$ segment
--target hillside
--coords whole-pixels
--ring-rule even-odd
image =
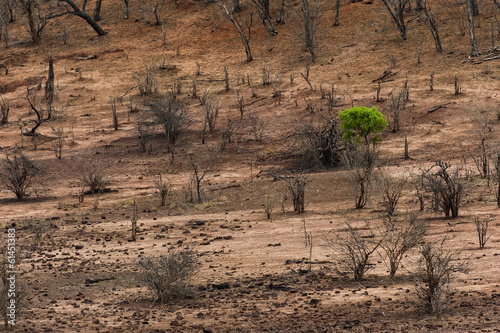
[[[437,0],[430,3],[438,23],[443,52],[436,52],[432,38],[414,4],[405,13],[409,37],[404,42],[381,1],[341,2],[339,26],[334,26],[334,3],[321,3],[317,39],[317,58],[312,63],[297,38],[301,1],[286,1],[285,24],[275,24],[277,36],[268,35],[257,13],[253,14],[250,44],[254,61],[247,62],[241,38],[218,4],[200,1],[166,2],[161,10],[163,26],[146,23],[141,2],[130,2],[130,17],[124,20],[123,1],[107,0],[102,6],[99,24],[107,34],[100,36],[80,17],[67,15],[50,19],[37,44],[31,43],[25,15],[17,8],[15,21],[9,25],[9,46],[0,45],[0,102],[9,101],[8,123],[0,125],[2,159],[18,150],[37,163],[44,171],[38,192],[20,201],[4,186],[0,187],[0,225],[5,231],[1,242],[7,244],[8,229],[16,229],[18,288],[25,286],[25,308],[13,330],[28,332],[264,332],[357,332],[498,331],[500,231],[495,164],[500,126],[500,59],[484,60],[498,55],[498,48],[491,49],[491,30],[499,38],[495,4],[481,2],[475,24],[480,57],[472,57],[465,13],[457,2]],[[338,122],[338,112],[354,105],[379,108],[393,125],[388,109],[406,85],[407,98],[398,131],[384,130],[367,206],[355,210],[353,172],[342,163],[330,168],[316,164],[315,148],[305,149],[316,133],[304,138],[305,125],[321,126],[323,120]],[[380,248],[372,254],[368,270],[360,282],[340,273],[340,254],[326,244],[346,230],[346,221],[363,233],[369,221],[376,236],[364,234],[364,239],[382,242],[384,179],[406,179],[395,215],[399,222],[416,212],[426,225],[426,236],[402,258],[402,267],[391,280]],[[438,317],[422,312],[414,298],[420,248],[443,239],[469,267],[469,274],[453,271],[447,307]],[[190,297],[163,304],[154,303],[137,264],[141,257],[162,255],[191,248],[201,264],[193,281],[195,293]],[[458,217],[446,219],[442,211],[432,209],[432,196],[425,197],[425,210],[419,212],[416,177],[439,161],[448,162],[463,190]],[[188,123],[176,142],[169,144],[161,125],[147,133],[146,152],[142,151],[138,124],[152,122],[148,111],[161,96],[173,95],[171,102],[185,107]],[[26,135],[37,119],[26,98],[28,93],[35,108],[44,109],[44,86],[48,78],[49,54],[54,60],[55,93],[52,118],[40,125],[35,136]],[[282,175],[306,176],[305,213],[296,215]],[[104,193],[82,193],[81,178],[93,168],[108,181]],[[220,108],[213,131],[204,130],[203,96]],[[490,238],[482,250],[477,243],[476,220],[488,222]],[[171,195],[161,207],[156,184],[159,175],[170,182]],[[138,238],[132,242],[130,217],[136,202],[138,214]],[[153,96],[140,96],[147,73],[157,89]],[[483,179],[475,163],[485,156],[491,176]],[[63,10],[64,6],[41,1],[38,13]],[[205,176],[200,181],[200,203],[192,180],[196,170]],[[248,20],[255,7],[243,1],[241,16]],[[110,98],[115,101],[119,129],[114,129]],[[280,2],[270,2],[273,23],[279,15]],[[58,131],[63,143],[60,159],[55,157]],[[313,239],[312,250],[303,244],[309,232]],[[404,158],[405,134],[409,145],[409,159]],[[269,220],[264,210],[270,205],[274,206]],[[93,0],[87,4],[87,13],[93,12]],[[226,86],[224,67],[228,73],[229,90]],[[309,62],[309,84],[305,79]],[[262,84],[266,73],[270,84]],[[455,82],[462,88],[456,95]],[[238,95],[244,107],[240,113]]]

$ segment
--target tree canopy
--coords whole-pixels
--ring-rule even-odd
[[[354,107],[339,112],[339,117],[342,121],[341,126],[341,130],[344,131],[343,137],[345,141],[350,141],[354,138],[356,144],[361,144],[363,138],[366,145],[370,142],[375,143],[381,141],[381,139],[378,135],[378,133],[384,130],[388,125],[385,115],[379,112],[376,107],[371,108],[354,106]]]

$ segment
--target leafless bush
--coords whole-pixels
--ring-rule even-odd
[[[389,99],[388,104],[385,109],[389,116],[392,121],[390,122],[390,126],[393,133],[399,131],[402,118],[404,114],[408,100],[408,88],[402,90],[397,94],[391,93]]]
[[[156,258],[142,256],[138,264],[143,272],[143,280],[154,293],[154,302],[168,303],[176,299],[188,297],[192,295],[193,291],[189,283],[194,277],[198,270],[199,262],[194,252],[190,249],[171,251],[168,255],[161,256]]]
[[[100,193],[104,191],[109,183],[106,176],[100,163],[89,165],[84,166],[80,174],[80,185],[84,188],[89,188],[88,192],[93,194],[96,193]]]
[[[489,178],[489,173],[490,169],[489,164],[489,153],[487,147],[487,137],[488,133],[492,131],[491,120],[490,114],[487,110],[476,108],[472,116],[472,121],[474,125],[476,134],[480,140],[480,142],[473,151],[469,151],[469,153],[472,158],[481,178]]]
[[[230,143],[232,140],[236,130],[234,126],[233,122],[228,116],[227,120],[226,125],[221,131],[221,140],[220,149],[221,151],[225,149],[228,143]]]
[[[238,89],[235,89],[235,93],[238,105],[238,108],[240,112],[240,119],[243,119],[244,109],[244,100],[243,96],[240,91],[240,88],[236,88]]]
[[[373,172],[378,161],[378,154],[376,150],[367,146],[365,147],[357,147],[357,150],[349,149],[344,156],[344,163],[349,169],[349,173],[354,190],[353,195],[354,193],[355,205],[356,209],[361,209],[367,204],[370,196],[374,178]]]
[[[445,244],[446,238],[433,243],[428,243],[422,246],[419,251],[421,255],[419,262],[419,268],[414,274],[418,281],[416,292],[417,298],[419,303],[427,313],[434,314],[439,316],[445,308],[446,304],[449,299],[449,283],[454,273],[459,272],[467,272],[468,268],[465,262],[459,261],[459,256],[461,251],[455,250]]]
[[[218,118],[220,107],[221,109],[221,102],[219,98],[214,96],[208,96],[204,102],[202,112],[203,110],[203,128],[202,143],[205,143],[207,127],[210,134],[215,128],[216,122]]]
[[[41,183],[44,172],[42,168],[38,164],[38,163],[32,160],[25,155],[18,149],[14,149],[12,153],[5,152],[5,159],[3,162],[3,166],[0,175],[0,181],[6,189],[15,194],[18,200],[22,200],[33,193],[37,194],[38,187]]]
[[[401,221],[392,217],[384,218],[384,228],[383,232],[384,236],[383,240],[380,246],[385,254],[384,260],[389,270],[390,278],[393,279],[400,265],[401,261],[407,252],[419,244],[425,234],[426,228],[423,220],[420,220],[416,214],[407,214],[404,220]]]
[[[208,173],[212,171],[214,165],[219,157],[219,150],[208,150],[205,155],[200,157],[198,154],[191,153],[189,157],[190,166],[193,172],[192,178],[193,184],[196,188],[197,202],[202,204],[203,200],[201,190],[201,183]]]
[[[262,68],[262,85],[265,86],[269,85],[272,83],[271,80],[270,70],[270,66],[267,65]]]
[[[43,240],[44,236],[47,232],[49,226],[42,220],[38,221],[34,221],[32,218],[28,218],[23,221],[23,223],[27,228],[28,230],[34,234],[34,241],[39,243]]]
[[[273,211],[274,205],[274,199],[273,195],[266,195],[264,198],[264,204],[263,202],[265,212],[266,212],[267,219],[271,219],[271,215]]]
[[[310,121],[299,124],[295,130],[288,138],[294,140],[298,150],[297,159],[298,167],[303,169],[322,168],[331,168],[339,166],[342,161],[342,155],[347,146],[351,145],[343,140],[338,117],[332,113],[324,113],[319,111],[314,113]]]
[[[263,135],[265,128],[265,123],[263,118],[258,116],[253,113],[249,113],[249,121],[250,127],[254,137],[255,141],[260,142],[262,141]]]
[[[294,212],[297,214],[301,214],[305,212],[305,188],[309,180],[308,179],[305,174],[296,172],[290,172],[280,175],[274,175],[275,179],[279,179],[284,181],[293,200]]]
[[[340,106],[345,98],[345,97],[342,93],[341,95],[339,90],[335,88],[334,84],[330,84],[330,89],[326,90],[326,88],[324,94],[327,101],[327,108],[329,112],[332,112],[335,107]]]
[[[151,14],[153,17],[154,15],[155,20],[154,25],[160,25],[162,22],[162,10],[166,3],[166,0],[141,0],[141,8],[145,19],[147,23],[152,24]],[[128,9],[128,4],[127,7]]]
[[[149,67],[146,63],[145,68],[145,73],[144,73],[140,76],[136,76],[135,78],[137,79],[138,83],[138,87],[141,95],[144,96],[152,96],[156,94],[157,93],[157,89],[158,81],[152,71],[151,64]]]
[[[423,185],[427,192],[432,194],[436,201],[436,205],[442,209],[445,214],[446,218],[453,217],[457,217],[458,215],[461,204],[461,199],[463,191],[463,187],[459,180],[459,170],[451,171],[450,170],[451,165],[445,162],[437,161],[435,165],[428,170],[423,172],[422,177]]]
[[[143,115],[146,117],[141,117],[140,121],[136,123],[135,128],[139,135],[139,141],[141,148],[142,152],[147,152],[151,155],[153,147],[152,142],[154,134],[156,130],[156,126],[152,121],[147,119],[147,115]]]
[[[479,244],[479,248],[482,249],[484,248],[486,243],[489,239],[491,236],[491,234],[488,235],[488,229],[489,221],[480,221],[478,217],[476,215],[475,219],[476,231],[477,229]]]
[[[190,123],[190,118],[188,114],[186,105],[182,102],[177,100],[170,96],[165,96],[161,97],[155,98],[146,101],[152,119],[154,119],[154,124],[158,125],[163,127],[167,141],[167,150],[171,155],[171,161],[173,162],[175,147],[178,140]]]
[[[199,101],[202,106],[206,104],[208,100],[212,98],[213,94],[210,89],[206,89],[202,94],[198,96]]]
[[[339,271],[340,274],[352,274],[353,279],[356,281],[360,281],[368,270],[375,266],[369,262],[371,256],[381,244],[382,240],[376,240],[373,231],[367,222],[366,228],[353,228],[347,221],[345,223],[346,228],[336,233],[333,239],[328,239],[326,242],[326,247],[331,251],[344,271]]]
[[[159,174],[155,181],[154,181],[157,192],[160,199],[160,204],[161,206],[165,206],[165,204],[166,198],[170,196],[172,192],[172,186],[169,179],[168,178],[164,181],[161,174]]]
[[[52,129],[55,135],[55,139],[52,142],[54,152],[57,159],[61,159],[62,157],[62,151],[65,143],[64,128],[58,124],[53,125],[51,124],[52,125]]]
[[[396,212],[396,207],[403,192],[408,184],[408,177],[404,177],[397,179],[384,173],[380,171],[379,189],[381,190],[383,200],[382,203],[388,215],[391,216]]]

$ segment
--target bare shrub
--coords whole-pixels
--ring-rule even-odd
[[[62,157],[62,152],[65,142],[64,128],[58,124],[54,125],[50,124],[52,125],[52,129],[55,135],[55,137],[53,141],[52,140],[53,150],[57,159],[61,159]]]
[[[445,162],[437,161],[435,165],[428,170],[423,172],[422,177],[423,185],[427,192],[432,194],[436,202],[436,206],[442,209],[445,214],[446,218],[453,217],[457,217],[459,213],[459,209],[461,205],[461,200],[463,192],[463,187],[459,180],[459,170],[451,171],[450,169],[451,165]]]
[[[255,141],[260,142],[262,141],[263,135],[265,128],[265,123],[263,118],[256,115],[253,112],[249,114],[249,122],[251,131],[253,134]]]
[[[384,173],[380,170],[380,178],[378,186],[382,194],[382,203],[388,215],[390,216],[394,215],[398,203],[400,198],[408,183],[408,177],[404,177],[397,179]]]
[[[294,209],[295,214],[301,214],[305,212],[305,188],[309,180],[306,175],[300,172],[289,172],[284,174],[274,176],[275,179],[280,179],[284,181],[292,198]]]
[[[221,102],[219,98],[209,95],[204,102],[202,111],[203,113],[203,125],[202,140],[202,144],[204,144],[206,139],[206,132],[208,126],[208,132],[210,133],[214,131],[217,119],[218,119],[219,111],[221,107]]]
[[[356,149],[349,149],[344,156],[344,163],[349,169],[349,173],[354,190],[355,208],[360,209],[364,207],[368,202],[371,192],[374,178],[373,172],[376,166],[378,159],[378,154],[376,150],[372,149],[368,146],[358,147]]]
[[[298,150],[298,158],[297,163],[299,168],[305,169],[320,168],[333,168],[339,166],[342,161],[342,156],[347,146],[353,145],[342,139],[342,134],[337,116],[331,113],[326,113],[319,111],[312,114],[313,116],[309,122],[302,122],[288,138],[294,140]]]
[[[162,176],[160,173],[158,176],[154,181],[157,192],[160,199],[160,204],[161,206],[165,206],[165,204],[166,198],[170,196],[172,192],[172,186],[169,179],[163,180]]]
[[[141,9],[143,13],[144,18],[148,24],[153,24],[151,17],[153,15],[155,20],[153,25],[160,25],[162,22],[162,10],[166,3],[166,0],[141,0]],[[128,9],[128,2],[127,4],[127,11]]]
[[[480,144],[476,145],[475,149],[468,152],[472,158],[481,178],[485,178],[489,177],[489,154],[487,144],[487,139],[488,133],[492,131],[491,120],[491,116],[489,112],[483,109],[476,108],[472,116],[472,121],[474,125],[474,130],[480,140]]]
[[[31,219],[27,219],[24,221],[28,227],[28,230],[34,234],[35,238],[35,242],[40,243],[43,239],[45,234],[47,233],[48,227],[47,222],[46,224],[44,220],[39,221],[34,221]]]
[[[267,65],[262,68],[262,85],[264,86],[271,85],[272,81],[271,80],[270,70],[270,66]]]
[[[239,86],[236,90],[235,88],[235,94],[238,105],[238,108],[240,112],[240,119],[243,119],[244,109],[244,98],[240,91],[240,90]]]
[[[360,281],[368,270],[375,266],[369,262],[371,256],[381,244],[382,240],[376,241],[375,236],[368,222],[364,228],[353,228],[347,221],[345,224],[346,228],[335,234],[334,238],[326,240],[326,247],[334,254],[343,270],[338,272],[342,275],[351,274],[355,281]]]
[[[102,193],[106,188],[109,183],[106,176],[100,163],[89,165],[84,166],[80,174],[80,184],[82,188],[89,188],[88,192],[93,194],[96,193]]]
[[[157,89],[158,81],[152,71],[151,64],[149,67],[146,63],[145,68],[145,73],[144,73],[140,76],[135,76],[138,82],[138,87],[141,95],[144,96],[152,96],[156,94],[157,93]]]
[[[167,141],[167,150],[171,155],[171,160],[173,163],[173,159],[176,145],[178,140],[184,131],[190,124],[190,119],[188,114],[186,105],[182,102],[177,100],[170,96],[165,96],[161,97],[155,98],[146,101],[146,106],[148,106],[151,117],[156,125],[163,127]]]
[[[44,173],[43,169],[38,165],[38,163],[32,160],[25,155],[18,149],[14,149],[12,153],[5,152],[5,159],[3,162],[3,166],[0,175],[0,181],[6,189],[15,194],[18,200],[21,200],[34,193],[36,196],[38,187],[41,183],[41,178],[43,177]]]
[[[139,141],[142,152],[148,152],[148,154],[152,154],[153,147],[152,143],[154,135],[156,131],[156,126],[152,120],[148,119],[146,114],[142,114],[145,116],[140,118],[142,119],[135,124],[135,128],[139,136]]]
[[[419,250],[421,257],[419,261],[419,269],[413,274],[417,278],[416,295],[419,303],[426,312],[432,314],[439,316],[445,308],[448,300],[449,302],[449,284],[455,272],[468,272],[468,268],[465,262],[459,260],[460,251],[456,250],[445,244],[447,239],[445,238],[436,242],[424,244]]]
[[[408,100],[408,88],[403,88],[405,89],[400,90],[398,94],[390,93],[388,104],[385,109],[389,116],[391,120],[389,124],[393,133],[399,131],[402,118],[404,114]]]
[[[271,219],[271,215],[273,211],[274,207],[274,199],[273,195],[269,195],[269,194],[264,197],[264,202],[263,204],[267,219]]]
[[[191,168],[193,172],[192,177],[193,184],[196,188],[197,202],[202,204],[203,200],[201,190],[201,184],[203,180],[209,172],[211,172],[213,167],[219,156],[219,150],[208,150],[205,155],[201,157],[197,154],[191,153],[189,156],[189,161]]]
[[[484,248],[486,243],[489,239],[491,236],[491,234],[488,235],[488,233],[489,221],[480,221],[478,217],[476,215],[475,220],[476,229],[478,236],[479,244],[479,248],[482,249]]]
[[[190,284],[190,282],[196,274],[198,270],[199,262],[194,252],[190,249],[173,251],[166,255],[158,257],[142,257],[137,265],[143,270],[143,275],[142,279],[153,293],[155,302],[163,303],[168,303],[177,299],[192,296],[194,292]]]
[[[235,137],[236,130],[234,126],[233,122],[228,115],[226,125],[222,128],[221,133],[221,140],[220,149],[221,151],[225,149],[228,143],[231,143],[234,135]]]
[[[383,220],[384,226],[384,238],[380,246],[385,254],[384,261],[389,270],[390,278],[393,279],[405,254],[420,243],[425,234],[426,228],[423,220],[419,219],[416,214],[407,214],[404,220],[399,220],[392,217],[389,217]]]

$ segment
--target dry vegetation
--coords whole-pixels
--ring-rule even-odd
[[[458,332],[498,330],[499,292],[500,122],[500,49],[495,47],[499,34],[497,1],[473,0],[287,1],[182,1],[146,0],[134,1],[0,0],[0,221],[2,246],[10,228],[16,230],[18,325],[6,329],[22,332],[180,332],[439,331]],[[372,144],[367,134],[359,144],[344,141],[339,112],[354,106],[378,107],[390,124]],[[7,250],[2,249],[0,280],[0,317],[5,320],[9,281],[5,273]]]

